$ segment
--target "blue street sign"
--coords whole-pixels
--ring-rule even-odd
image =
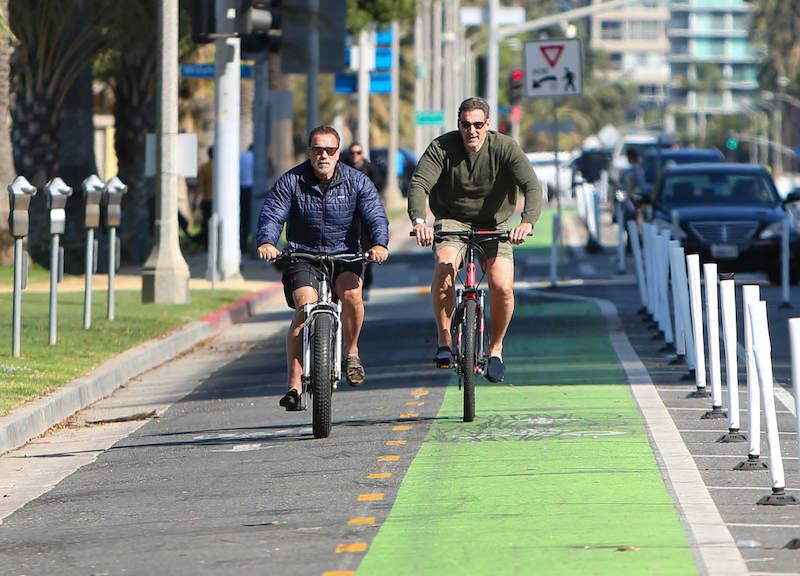
[[[391,94],[391,75],[387,72],[374,72],[370,74],[370,93],[377,94]],[[358,85],[357,75],[353,74],[336,74],[334,81],[334,91],[337,93],[345,94],[356,93]]]
[[[376,70],[390,70],[392,62],[392,55],[390,47],[383,47],[379,46],[376,48],[375,67]]]
[[[391,27],[383,30],[378,30],[376,34],[376,44],[380,46],[382,45],[387,46],[391,45],[392,41],[392,34]]]
[[[180,66],[181,76],[185,78],[214,78],[215,74],[215,65],[212,63],[185,63]],[[246,79],[253,79],[253,70],[251,65],[241,65],[241,78]]]

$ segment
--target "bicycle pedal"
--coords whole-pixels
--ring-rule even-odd
[[[447,369],[451,368],[451,363],[448,361],[438,361],[435,363],[437,368],[442,369]]]

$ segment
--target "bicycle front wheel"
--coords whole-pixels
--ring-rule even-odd
[[[313,396],[312,403],[313,407],[312,424],[314,438],[325,438],[329,436],[331,428],[332,372],[333,339],[334,339],[332,319],[329,314],[319,314],[314,321],[312,343],[312,354],[313,358],[312,371],[312,390]]]
[[[461,373],[463,389],[463,402],[464,422],[470,422],[474,420],[475,414],[475,379],[476,357],[477,325],[478,305],[477,300],[465,300],[464,307],[461,359]]]

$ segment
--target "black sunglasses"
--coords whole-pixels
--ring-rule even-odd
[[[340,148],[336,147],[312,146],[311,149],[312,153],[317,156],[322,156],[323,152],[326,152],[328,156],[334,156]]]
[[[356,155],[361,155],[363,152],[363,150],[359,149],[357,150],[351,150],[351,154]]]
[[[471,122],[464,120],[460,120],[459,123],[460,127],[464,130],[469,130],[471,126],[477,130],[481,130],[487,123],[484,121]]]

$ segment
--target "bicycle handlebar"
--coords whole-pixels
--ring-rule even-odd
[[[434,238],[441,240],[447,237],[457,237],[469,239],[478,237],[480,241],[485,240],[497,239],[500,241],[509,241],[509,231],[491,230],[469,230],[467,231],[440,231],[434,232]],[[416,237],[416,230],[411,230],[409,235],[412,237]]]
[[[336,262],[355,263],[369,260],[368,253],[352,254],[321,254],[286,251],[273,260],[273,262],[290,262],[294,259],[300,259],[315,262]]]

